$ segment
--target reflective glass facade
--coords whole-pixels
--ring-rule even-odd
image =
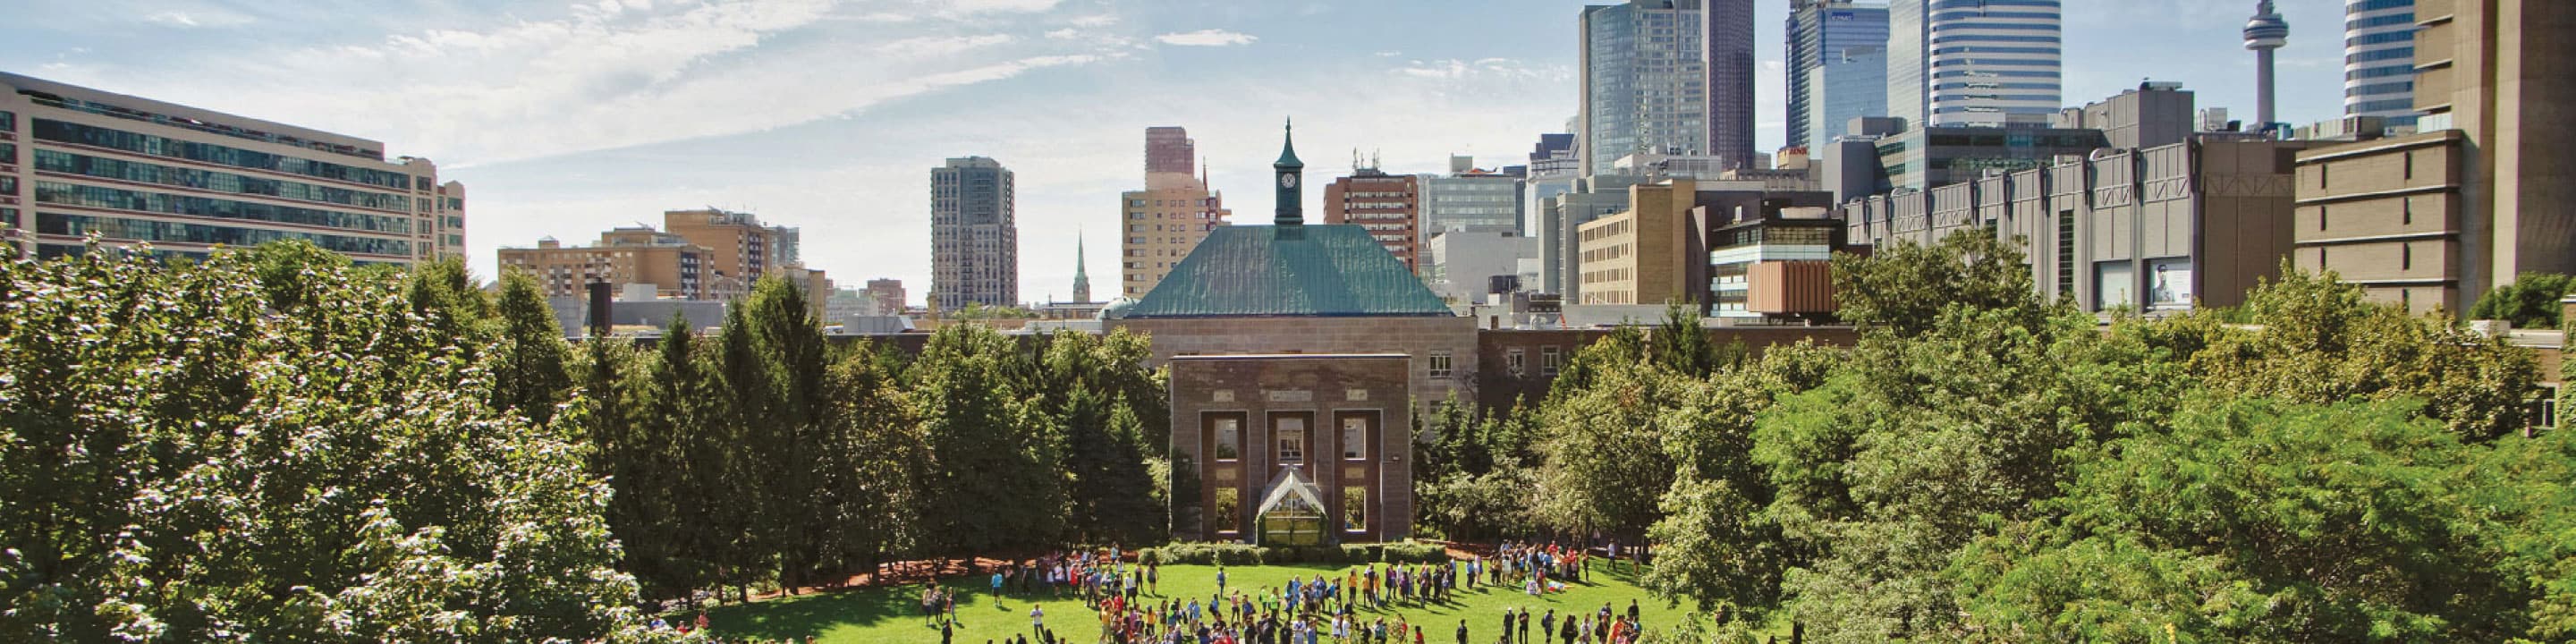
[[[229,173],[96,157],[51,150],[39,150],[31,163],[40,171],[82,175],[99,178],[237,194],[276,197],[287,199],[344,205],[406,213],[412,210],[412,199],[401,195],[255,177]]]
[[[1583,56],[1581,158],[1585,174],[1607,170],[1618,157],[1640,152],[1692,155],[1706,155],[1710,119],[1708,75],[1702,60],[1703,13],[1696,0],[1632,0],[1628,3],[1585,7],[1582,17]]]
[[[1851,4],[1850,0],[1797,0],[1785,29],[1789,59],[1787,142],[1817,150],[1843,132],[1851,116],[1881,116],[1886,108],[1887,91],[1884,53],[1889,41],[1889,13],[1886,7]],[[1871,64],[1879,68],[1865,73],[1876,82],[1867,86],[1847,82],[1845,87],[1831,86],[1828,77],[1851,79],[1855,70],[1819,71],[1826,67],[1846,64]],[[1875,105],[1874,111],[1833,118],[1832,114],[1839,114]]]
[[[76,185],[50,181],[37,181],[34,200],[38,203],[171,214],[326,227],[368,232],[408,234],[412,231],[412,219],[408,217],[330,211],[252,202],[133,191],[105,187]]]
[[[2061,72],[2061,4],[2059,0],[1892,0],[1889,9],[1887,84],[1889,115],[1906,119],[1909,128],[1943,124],[2001,124],[2015,115],[2046,116],[2063,107]],[[1958,83],[1936,83],[1942,79],[1958,79]]]
[[[435,164],[412,156],[388,161],[376,141],[0,72],[0,131],[18,132],[18,139],[0,144],[0,165],[13,169],[0,177],[0,193],[14,190],[22,182],[14,243],[26,251],[55,256],[84,253],[87,236],[109,247],[150,241],[157,256],[201,256],[213,245],[246,246],[281,240],[305,240],[365,263],[404,264],[463,253],[465,191],[461,184],[437,181]]]
[[[2416,124],[2417,117],[2413,109],[2414,65],[2415,3],[2411,0],[2347,0],[2346,9],[2344,108],[2346,115],[2385,117],[2392,126]]]
[[[169,242],[208,245],[216,244],[247,247],[278,240],[297,239],[311,242],[324,249],[340,253],[409,257],[413,253],[410,242],[400,240],[247,228],[240,227],[69,214],[38,211],[36,233],[46,235],[83,236],[91,234],[122,241]]]

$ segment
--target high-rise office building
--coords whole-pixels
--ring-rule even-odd
[[[1711,128],[1710,89],[1702,43],[1705,13],[1700,0],[1630,0],[1623,4],[1586,6],[1580,17],[1578,148],[1581,174],[1589,175],[1608,169],[1617,158],[1639,152],[1698,155],[1707,153]]]
[[[1121,279],[1119,297],[1141,300],[1216,227],[1227,225],[1231,212],[1223,206],[1222,195],[1210,189],[1203,177],[1192,174],[1190,161],[1195,145],[1182,127],[1154,127],[1146,129],[1146,189],[1121,194]]]
[[[2349,116],[2377,116],[2389,119],[2388,125],[2408,125],[2414,122],[2416,113],[2414,101],[2417,16],[2416,0],[2346,0],[2344,87],[2344,113]]]
[[[1701,56],[1708,94],[1708,125],[1706,154],[1717,157],[1726,170],[1758,169],[1768,165],[1759,160],[1755,151],[1756,42],[1754,36],[1755,0],[1700,0],[1704,7]]]
[[[280,240],[304,240],[364,263],[407,264],[463,255],[465,186],[438,180],[435,165],[425,158],[386,159],[380,142],[0,72],[0,240],[40,258],[82,253],[87,235],[97,234],[110,243],[148,242],[162,255],[201,256],[217,245],[240,247]]]
[[[991,158],[972,156],[948,159],[945,166],[932,169],[933,284],[930,304],[940,311],[955,311],[972,304],[1000,307],[1019,306],[1014,182],[1013,173]]]
[[[2062,55],[2060,0],[1891,0],[1887,62],[1889,116],[1904,118],[1909,129],[1946,124],[1994,125],[2017,120],[2042,120],[2062,107],[2061,61]]]
[[[1787,145],[1820,150],[1833,139],[1846,133],[1846,125],[1852,117],[1885,115],[1887,107],[1885,55],[1889,34],[1887,6],[1858,4],[1850,0],[1794,0],[1786,27],[1787,53]]]

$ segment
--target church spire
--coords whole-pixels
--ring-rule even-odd
[[[1081,236],[1078,232],[1077,239],[1077,265],[1073,285],[1073,300],[1078,303],[1087,303],[1092,302],[1089,282],[1085,265],[1083,241]]]

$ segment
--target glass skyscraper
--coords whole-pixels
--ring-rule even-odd
[[[2346,115],[2387,117],[2392,125],[2412,125],[2416,120],[2413,109],[2416,16],[2414,0],[2346,0],[2346,13],[2344,106]]]
[[[2014,120],[2042,119],[2062,108],[2062,8],[2059,0],[1894,0],[1890,3],[1887,66],[1889,115],[1906,119],[1908,128],[1945,124],[1999,124]]]
[[[1581,15],[1582,31],[1580,146],[1581,173],[1587,175],[1608,170],[1617,158],[1640,152],[1697,155],[1706,154],[1709,121],[1707,73],[1701,58],[1704,15],[1696,0],[1632,0],[1623,4],[1587,6]]]
[[[1889,35],[1888,9],[1882,5],[1858,5],[1849,0],[1795,0],[1785,33],[1789,58],[1787,121],[1787,144],[1816,150],[1843,133],[1850,117],[1884,115],[1887,105],[1885,53]],[[1854,69],[1852,65],[1874,65],[1877,69]]]

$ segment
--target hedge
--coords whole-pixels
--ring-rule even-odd
[[[1445,548],[1439,544],[1405,541],[1406,542],[1309,547],[1268,547],[1227,543],[1181,543],[1139,550],[1139,556],[1142,561],[1166,564],[1220,565],[1415,563],[1431,563],[1448,561]]]

